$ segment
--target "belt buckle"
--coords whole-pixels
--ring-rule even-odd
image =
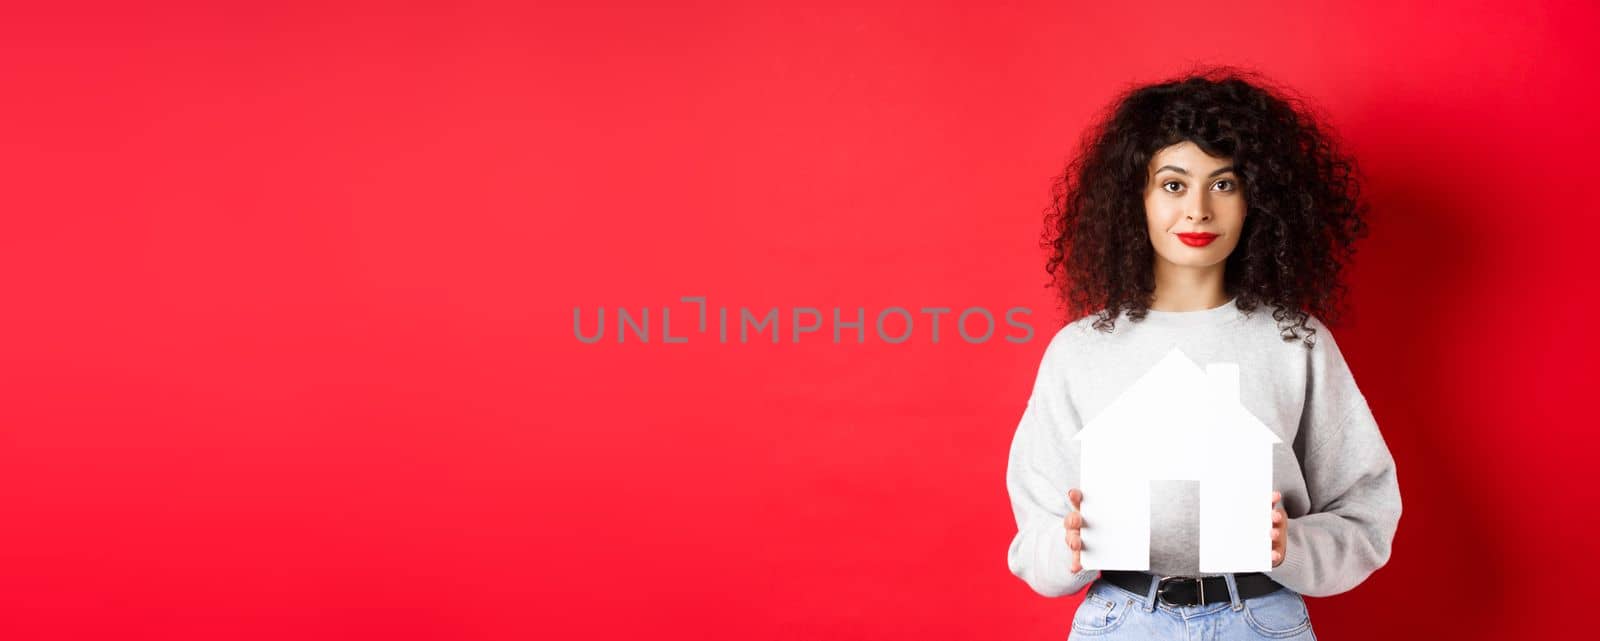
[[[1195,577],[1163,576],[1158,580],[1157,593],[1157,598],[1162,602],[1174,607],[1203,605],[1205,601],[1203,592],[1204,588],[1203,579]],[[1174,601],[1167,598],[1169,585],[1175,585],[1185,581],[1193,581],[1195,585],[1196,599],[1194,603]]]

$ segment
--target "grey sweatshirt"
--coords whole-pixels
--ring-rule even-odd
[[[1056,597],[1078,592],[1097,576],[1095,569],[1071,573],[1071,550],[1066,546],[1064,518],[1071,508],[1066,491],[1079,485],[1079,442],[1072,437],[1175,346],[1202,368],[1209,362],[1239,363],[1241,404],[1278,434],[1283,444],[1273,445],[1273,489],[1280,492],[1289,521],[1286,557],[1267,574],[1279,583],[1306,596],[1327,596],[1351,589],[1388,561],[1401,510],[1395,465],[1371,412],[1328,328],[1314,316],[1306,323],[1317,330],[1312,348],[1299,339],[1285,343],[1269,306],[1244,314],[1234,300],[1218,308],[1188,312],[1150,311],[1142,322],[1119,317],[1111,334],[1094,329],[1091,315],[1059,329],[1045,349],[1036,379],[1011,444],[1005,481],[1018,529],[1008,549],[1008,568],[1041,596]],[[1198,485],[1193,483],[1154,482],[1151,489],[1150,571],[1156,574],[1198,576]]]

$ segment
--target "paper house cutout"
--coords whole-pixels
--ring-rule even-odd
[[[1240,404],[1238,366],[1233,363],[1210,363],[1203,369],[1175,347],[1081,430],[1075,438],[1081,442],[1082,566],[1087,569],[1149,571],[1151,481],[1163,480],[1199,482],[1199,572],[1206,573],[1266,571],[1271,568],[1271,516],[1272,446],[1282,442],[1275,433]]]

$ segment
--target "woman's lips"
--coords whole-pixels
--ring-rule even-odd
[[[1199,247],[1205,246],[1214,240],[1217,236],[1216,234],[1202,233],[1181,233],[1177,235],[1183,243],[1190,246]]]

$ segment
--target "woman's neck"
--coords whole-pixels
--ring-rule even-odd
[[[1152,301],[1149,308],[1158,311],[1180,312],[1213,309],[1227,303],[1231,298],[1224,289],[1223,264],[1202,268],[1184,267],[1166,264],[1158,260],[1155,269],[1156,285]]]

